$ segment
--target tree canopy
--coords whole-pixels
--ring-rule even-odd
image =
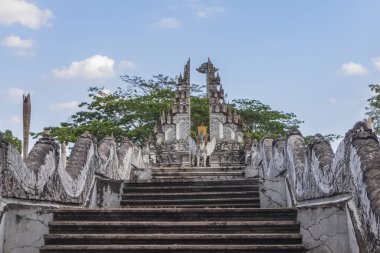
[[[374,132],[379,135],[380,133],[380,85],[378,84],[370,84],[369,87],[372,92],[373,95],[367,100],[369,104],[366,108],[366,115],[370,117],[372,121],[373,127]]]
[[[119,141],[125,137],[142,144],[154,134],[154,127],[159,118],[162,111],[168,110],[173,99],[177,88],[176,79],[162,75],[156,75],[147,80],[137,76],[131,77],[126,75],[121,77],[124,85],[111,93],[103,87],[90,87],[89,92],[89,101],[80,104],[80,111],[72,115],[68,122],[63,122],[57,127],[49,127],[51,135],[61,142],[75,142],[83,132],[88,131],[100,140],[107,135],[113,135],[115,139]],[[245,135],[251,138],[260,139],[268,135],[273,136],[284,135],[290,126],[298,126],[302,122],[297,119],[295,114],[275,110],[257,100],[237,99],[229,106],[240,114],[247,127]],[[196,132],[196,127],[201,124],[208,125],[209,117],[208,99],[204,91],[204,86],[192,84],[191,110],[192,134]],[[35,138],[42,133],[31,133]]]
[[[280,111],[273,110],[269,105],[266,105],[257,100],[243,99],[232,100],[232,106],[238,113],[242,118],[245,123],[247,128],[246,135],[248,137],[259,140],[266,136],[275,137],[280,136],[284,136],[291,126],[298,126],[303,122],[297,119],[295,113],[287,113]]]
[[[6,140],[17,149],[20,154],[21,154],[22,150],[22,141],[20,139],[13,135],[12,131],[10,130],[5,130],[4,132],[0,131],[0,134],[3,135]]]

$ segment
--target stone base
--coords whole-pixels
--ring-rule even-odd
[[[346,212],[344,208],[344,203],[332,206],[311,206],[298,208],[298,216],[297,220],[301,223],[301,233],[303,237],[303,243],[307,253],[324,253],[328,252],[351,253],[348,240],[348,233]]]

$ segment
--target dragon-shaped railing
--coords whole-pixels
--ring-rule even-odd
[[[107,137],[100,142],[98,147],[90,134],[84,133],[76,142],[68,159],[67,166],[64,166],[64,157],[60,157],[60,145],[46,134],[38,140],[30,152],[27,159],[24,161],[16,148],[11,145],[0,135],[0,161],[1,183],[1,196],[4,198],[14,198],[32,200],[38,200],[61,203],[84,204],[88,199],[96,176],[106,179],[117,180],[130,180],[138,178],[138,170],[149,170],[149,165],[143,160],[141,148],[130,141],[126,139],[118,146],[112,137]]]
[[[317,133],[307,145],[305,139],[298,130],[294,129],[290,131],[285,139],[275,139],[265,138],[259,143],[254,143],[250,152],[250,166],[260,169],[266,178],[273,178],[284,173],[286,178],[296,206],[298,202],[324,198],[339,194],[350,194],[359,219],[358,223],[361,227],[357,229],[364,231],[364,240],[370,252],[378,252],[380,246],[380,150],[378,138],[364,122],[358,122],[346,134],[343,140],[339,145],[335,155],[328,141]]]

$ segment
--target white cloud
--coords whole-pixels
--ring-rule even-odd
[[[224,13],[224,8],[220,6],[209,6],[205,7],[200,7],[196,12],[196,16],[203,18],[209,17],[212,16],[216,14],[220,14]]]
[[[70,101],[72,102],[67,102],[52,104],[49,105],[49,110],[53,111],[64,110],[73,110],[78,109],[78,107],[79,103],[75,101]]]
[[[1,41],[1,45],[11,48],[21,48],[25,49],[32,48],[34,44],[34,41],[30,39],[22,39],[19,37],[15,35],[11,35],[6,37]]]
[[[137,68],[136,62],[135,64],[133,61],[127,60],[124,60],[120,61],[120,62],[118,66],[118,70],[120,71],[127,70],[133,70]]]
[[[338,101],[334,98],[329,98],[328,101],[329,104],[336,104],[337,102]]]
[[[115,76],[115,70],[114,68],[115,62],[113,59],[106,56],[99,55],[95,55],[84,60],[77,61],[73,61],[69,67],[64,67],[60,69],[54,69],[52,72],[54,78],[61,79],[84,79],[89,80],[110,78]]]
[[[12,87],[10,88],[8,88],[6,94],[7,92],[7,97],[11,100],[20,104],[22,101],[23,95],[27,93],[26,91],[20,88]]]
[[[347,75],[363,75],[368,73],[367,69],[363,66],[360,64],[352,62],[347,63],[343,64],[341,68],[342,68],[343,72]]]
[[[19,125],[21,122],[21,118],[18,116],[13,116],[9,119],[8,119],[7,123],[13,125]]]
[[[380,57],[375,57],[377,58],[373,58],[372,61],[375,66],[377,70],[380,70]]]
[[[5,25],[11,25],[17,23],[30,28],[34,29],[38,29],[43,25],[47,25],[49,21],[53,16],[52,10],[44,9],[40,9],[35,5],[24,0],[0,0],[0,24]]]
[[[181,27],[182,26],[182,22],[176,18],[168,17],[162,19],[156,23],[153,24],[154,27],[165,29],[176,29]]]
[[[196,16],[201,18],[205,18],[213,16],[217,14],[221,14],[225,11],[223,7],[214,2],[212,3],[207,4],[207,1],[202,1],[202,2],[198,0],[188,0],[187,2],[194,11]]]
[[[34,51],[26,50],[16,50],[12,52],[17,56],[22,57],[31,57],[35,55]]]

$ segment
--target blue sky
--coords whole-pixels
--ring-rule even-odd
[[[32,92],[32,131],[39,131],[46,126],[53,126],[65,121],[77,110],[76,104],[87,100],[87,89],[91,86],[100,85],[112,90],[123,84],[117,76],[124,74],[147,77],[160,73],[173,76],[178,74],[190,56],[192,65],[192,82],[202,84],[206,81],[195,69],[209,57],[220,70],[221,80],[230,100],[237,98],[257,99],[269,105],[274,109],[295,113],[304,123],[301,128],[304,135],[334,133],[343,135],[357,121],[364,117],[366,100],[371,94],[367,84],[380,83],[380,14],[380,1],[303,1],[183,0],[102,1],[46,0],[0,0],[0,130],[11,129],[20,138],[22,133],[20,96],[25,92]]]

